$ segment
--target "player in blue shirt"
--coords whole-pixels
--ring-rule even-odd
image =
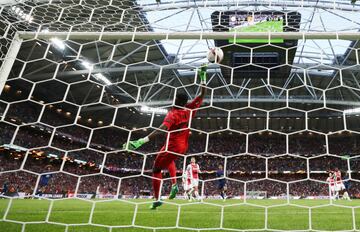
[[[8,183],[6,182],[4,182],[2,189],[2,190],[1,194],[4,195],[8,192]]]
[[[216,177],[221,179],[218,179],[218,188],[220,192],[220,194],[223,200],[225,200],[227,198],[226,193],[227,188],[226,184],[226,180],[227,179],[223,178],[220,177],[224,177],[224,172],[222,164],[221,166],[220,164],[216,173]]]
[[[47,186],[49,182],[50,178],[51,180],[52,174],[45,174],[41,176],[40,181],[40,187]]]
[[[351,201],[350,197],[348,193],[349,190],[351,186],[350,179],[348,174],[347,173],[343,180],[344,187],[345,187],[343,195],[343,199]]]
[[[42,187],[47,186],[52,176],[52,174],[49,173],[41,175],[39,185],[39,187]],[[50,165],[48,165],[44,168],[46,168],[47,172],[51,172],[51,170],[52,166]]]

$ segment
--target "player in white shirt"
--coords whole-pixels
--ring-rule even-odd
[[[341,175],[341,171],[336,168],[334,172],[335,188],[335,193],[336,191],[335,197],[336,199],[340,199],[339,194],[341,190],[342,192],[345,188],[345,187],[342,181]]]
[[[333,198],[335,195],[335,181],[333,175],[333,173],[331,172],[329,172],[329,176],[326,180],[326,182],[330,183],[329,184],[330,194],[330,198]]]
[[[192,201],[194,199],[192,195],[194,189],[192,185],[189,173],[186,170],[183,174],[182,178],[184,193],[184,197],[190,201]]]
[[[198,193],[199,177],[199,173],[201,173],[199,165],[196,163],[196,159],[193,157],[191,158],[191,162],[187,167],[186,172],[188,176],[189,180],[190,178],[192,188],[194,189],[194,193],[197,200],[200,200],[199,191]]]

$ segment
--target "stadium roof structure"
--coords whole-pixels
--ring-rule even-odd
[[[146,116],[146,112],[141,111],[141,106],[156,107],[166,107],[171,105],[175,88],[183,89],[193,98],[198,88],[192,88],[197,67],[204,62],[207,49],[215,45],[213,40],[111,40],[102,40],[72,39],[71,32],[177,32],[192,32],[203,33],[212,31],[210,16],[213,11],[234,9],[258,11],[264,10],[299,11],[302,15],[300,32],[358,32],[360,23],[360,4],[352,4],[348,1],[221,1],[214,0],[200,1],[174,1],[126,0],[54,0],[50,3],[46,0],[35,0],[31,1],[8,1],[1,7],[0,20],[10,23],[10,27],[1,26],[1,36],[6,35],[1,40],[1,47],[5,50],[10,47],[12,37],[17,32],[35,32],[40,33],[63,32],[67,35],[66,40],[55,38],[49,41],[41,39],[24,39],[8,80],[19,88],[27,88],[31,81],[36,83],[51,79],[54,89],[63,82],[72,84],[69,91],[72,98],[67,101],[81,105],[90,104],[85,111],[93,112],[113,106],[127,108],[130,121]],[[325,40],[301,39],[296,49],[296,55],[291,74],[284,79],[237,79],[231,87],[228,81],[222,76],[218,65],[209,65],[209,86],[213,88],[212,97],[212,108],[201,110],[197,116],[201,118],[210,117],[205,126],[221,128],[218,118],[229,117],[245,120],[244,116],[251,118],[251,128],[261,127],[258,122],[270,112],[270,117],[289,117],[294,121],[287,124],[292,125],[306,111],[320,109],[308,114],[315,119],[319,117],[337,117],[343,114],[343,110],[360,107],[360,74],[359,55],[360,43],[355,41],[331,39]],[[36,98],[55,98],[59,93],[49,88],[39,88],[36,93]],[[95,86],[104,87],[105,93],[99,104],[90,105],[99,101],[98,91],[94,91]],[[228,112],[220,109],[229,110],[246,107],[251,97],[251,106],[258,109],[247,109]],[[80,103],[76,96],[85,96],[86,100]],[[17,79],[20,75],[29,82]],[[323,109],[325,98],[328,109]],[[294,109],[283,109],[286,105]],[[62,63],[58,69],[56,63]],[[133,111],[139,117],[133,117]],[[334,131],[336,126],[334,119]]]

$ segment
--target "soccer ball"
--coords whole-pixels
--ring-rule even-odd
[[[223,61],[224,54],[221,48],[217,47],[213,48],[212,48],[208,50],[207,54],[207,58],[209,62],[214,63],[221,63],[222,59]]]

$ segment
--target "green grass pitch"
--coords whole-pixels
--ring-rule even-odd
[[[88,201],[72,199],[57,200],[51,205],[49,200],[22,199],[14,199],[10,205],[8,199],[0,199],[0,232],[28,231],[33,232],[56,232],[60,231],[79,232],[97,232],[110,231],[125,232],[155,231],[149,227],[157,227],[157,231],[167,232],[174,231],[189,231],[187,228],[204,229],[200,231],[223,231],[218,229],[212,230],[208,228],[219,228],[222,222],[223,228],[245,230],[256,230],[264,231],[266,219],[269,229],[278,230],[307,230],[309,226],[309,215],[311,215],[311,229],[329,231],[338,230],[360,230],[360,207],[360,200],[354,200],[350,202],[342,200],[334,202],[332,206],[328,206],[330,200],[293,200],[289,202],[298,206],[284,205],[288,202],[281,200],[248,200],[246,205],[240,200],[229,200],[225,202],[218,200],[206,200],[202,203],[190,203],[184,200],[177,200],[166,203],[157,210],[153,211],[149,210],[151,200],[133,200],[128,203],[120,201]],[[220,206],[224,206],[223,221],[221,221],[222,210]],[[313,206],[310,213],[308,208],[300,206]],[[94,204],[93,215],[89,214]],[[170,227],[176,227],[177,223],[180,229],[173,229]],[[47,217],[50,223],[44,223]],[[131,227],[133,220],[136,227]],[[20,222],[27,222],[24,227]],[[264,216],[267,209],[267,220]],[[123,229],[119,226],[128,226]],[[180,216],[177,222],[178,212]],[[65,224],[70,225],[67,229]],[[88,225],[89,222],[95,225]]]
[[[240,28],[235,28],[228,30],[231,32],[279,32],[283,32],[283,20],[279,21],[271,21],[258,23],[254,25]],[[235,42],[238,43],[268,43],[269,41],[266,39],[236,39]],[[272,43],[282,43],[285,41],[282,39],[271,39],[270,42]],[[229,39],[229,43],[234,43],[234,39]]]

